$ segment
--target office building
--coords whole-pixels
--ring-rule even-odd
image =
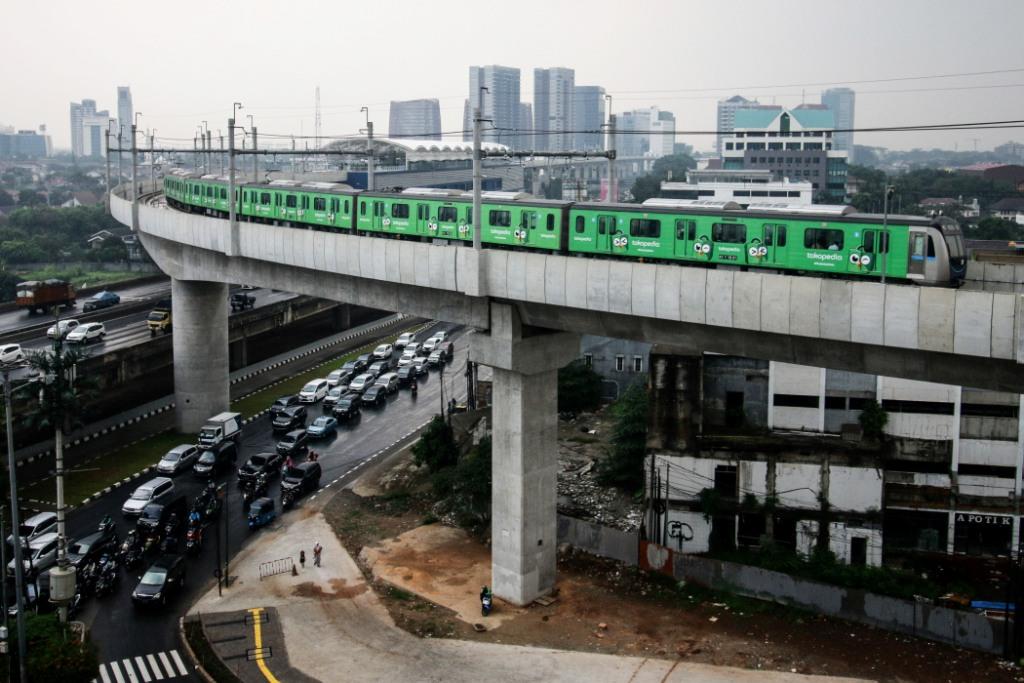
[[[73,155],[77,157],[92,157],[97,158],[104,157],[106,153],[106,145],[105,134],[110,124],[110,116],[107,110],[97,111],[95,100],[83,99],[81,103],[71,102],[70,107],[70,118],[72,149]],[[130,144],[130,140],[124,140],[124,144]]]
[[[548,69],[538,68],[534,70],[534,100],[533,104],[534,126],[536,140],[535,149],[542,151],[563,151],[572,149],[575,139],[572,132],[575,119],[575,75],[573,69],[557,67]]]
[[[582,151],[589,151],[604,150],[604,136],[601,131],[605,121],[605,89],[599,86],[575,86],[574,95],[575,118],[573,128],[577,131],[595,131],[593,132],[577,132],[574,137],[574,149]]]
[[[722,160],[724,169],[770,169],[776,179],[788,178],[793,181],[806,180],[811,182],[816,197],[820,196],[832,200],[842,200],[845,196],[848,152],[834,148],[834,119],[832,111],[823,105],[801,105],[791,110],[778,106],[765,106],[759,105],[736,110],[733,134],[723,138]]]
[[[676,124],[675,117],[671,112],[656,110],[652,112],[649,130],[647,155],[657,158],[674,154],[675,132]]]
[[[520,150],[531,150],[535,149],[535,137],[530,129],[532,127],[533,115],[532,105],[529,103],[520,102],[518,109],[518,126],[519,130],[515,147]]]
[[[666,198],[735,202],[745,208],[751,205],[777,204],[786,205],[809,205],[813,203],[813,188],[809,181],[803,180],[775,179],[770,169],[746,170],[709,169],[687,171],[685,179],[672,179],[661,182],[660,196]]]
[[[132,95],[128,86],[118,86],[117,91],[118,121],[118,131],[121,133],[123,141],[128,141],[129,146],[131,139],[131,127],[134,122],[133,115]]]
[[[832,88],[824,91],[821,96],[821,104],[827,106],[833,113],[835,128],[839,130],[834,135],[834,149],[846,151],[852,155],[854,143],[854,137],[851,131],[854,127],[855,93],[851,88]]]
[[[46,130],[45,126],[41,126],[38,132],[31,130],[21,130],[6,132],[0,132],[0,159],[29,159],[44,158],[50,156],[52,151],[49,136],[45,135]]]
[[[441,139],[441,123],[439,101],[435,99],[418,99],[405,101],[391,101],[389,111],[389,123],[388,136],[394,138],[405,137],[421,139]]]
[[[490,123],[483,129],[483,140],[512,146],[515,142],[516,132],[519,128],[529,126],[519,122],[520,89],[520,69],[496,65],[469,67],[469,91],[464,113],[465,131],[464,140],[472,140],[472,113],[479,101],[483,118],[488,119]],[[480,87],[488,88],[486,92],[481,93]]]
[[[616,123],[616,148],[618,156],[626,158],[651,156],[658,157],[673,154],[675,119],[673,114],[662,111],[656,106],[646,108],[629,111],[617,116]]]
[[[723,138],[734,130],[735,115],[737,110],[758,104],[757,100],[749,100],[739,95],[736,95],[726,99],[719,100],[717,107],[717,122],[716,129],[718,132],[716,146],[717,153],[721,156],[723,148]]]

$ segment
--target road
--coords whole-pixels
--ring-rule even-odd
[[[177,620],[194,600],[214,584],[215,551],[210,537],[199,557],[189,558],[187,590],[164,612],[138,611],[131,605],[130,594],[142,571],[123,572],[117,593],[102,599],[90,599],[79,617],[90,627],[93,640],[98,647],[101,663],[120,662],[128,658],[139,667],[136,657],[170,655],[178,646],[176,635]],[[361,420],[350,427],[341,427],[336,437],[315,444],[323,470],[322,486],[339,479],[330,489],[336,490],[359,474],[353,468],[424,424],[440,407],[440,375],[436,370],[421,379],[417,398],[413,399],[406,389],[391,397],[385,407],[363,409]],[[124,487],[73,513],[69,521],[69,537],[75,538],[93,531],[106,514],[117,520],[119,533],[122,539],[131,525],[120,515],[120,507],[133,489]],[[444,372],[445,396],[464,397],[468,339],[458,328],[443,324],[429,330],[449,329],[456,348],[455,356]],[[227,509],[229,546],[233,555],[250,536],[238,493],[236,475],[227,475],[229,497]],[[270,429],[269,418],[264,417],[244,428],[239,464],[251,454],[273,450],[277,440]],[[203,486],[189,474],[180,474],[175,486],[192,498]],[[310,407],[308,422],[322,413],[320,405]],[[279,503],[279,487],[275,479],[269,492]],[[111,666],[104,670],[110,681],[118,680]],[[310,504],[309,500],[302,500],[296,507]],[[131,680],[125,670],[123,681]],[[420,333],[421,340],[430,334]]]
[[[149,310],[127,314],[119,314],[119,308],[115,306],[105,310],[105,315],[101,318],[107,333],[104,341],[91,343],[87,347],[91,355],[100,355],[134,345],[146,342],[152,337],[145,323]],[[259,289],[250,292],[255,298],[254,309],[296,297],[295,294],[273,290]],[[22,348],[27,351],[48,349],[51,341],[45,337],[45,330],[41,330],[37,338],[22,343]],[[23,368],[11,373],[12,380],[18,380],[29,375],[27,368]],[[42,316],[32,316],[30,325],[40,324]],[[16,331],[0,327],[0,340],[5,333]],[[169,291],[165,282],[163,295],[168,295]],[[160,292],[153,296],[154,304],[158,300]],[[4,319],[13,314],[0,315],[0,319]],[[67,318],[74,317],[72,313],[61,317]],[[122,304],[131,302],[122,297]],[[28,316],[24,313],[19,313],[23,318]]]

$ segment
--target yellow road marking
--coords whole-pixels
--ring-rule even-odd
[[[280,683],[276,677],[274,676],[265,663],[262,651],[262,638],[260,616],[262,612],[262,608],[256,608],[248,610],[253,615],[254,625],[255,660],[259,669],[269,683]]]

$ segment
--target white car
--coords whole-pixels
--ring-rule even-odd
[[[435,337],[431,337],[425,341],[422,345],[419,350],[421,354],[428,354],[433,351],[435,347],[442,341]]]
[[[394,343],[394,347],[400,349],[405,348],[415,338],[415,334],[407,332],[400,335]]]
[[[448,336],[447,331],[441,330],[443,331],[436,331],[431,337],[435,339],[439,342],[447,340]]]
[[[312,380],[305,385],[299,393],[299,399],[300,403],[316,403],[325,397],[330,387],[327,379],[320,378]]]
[[[151,503],[162,502],[174,494],[174,484],[172,480],[166,477],[157,477],[139,486],[122,507],[122,514],[129,517],[137,517],[141,515],[145,507]]]
[[[64,338],[69,333],[81,325],[77,319],[65,319],[59,321],[47,330],[47,337],[54,339]]]
[[[30,543],[39,537],[45,534],[56,531],[57,525],[57,517],[55,512],[45,512],[43,513],[38,513],[20,523],[20,534],[23,544]],[[13,533],[7,537],[7,544],[13,544],[14,540]]]
[[[377,346],[373,352],[373,357],[380,359],[388,359],[392,356],[394,348],[391,344],[382,344]]]
[[[332,388],[338,385],[341,379],[348,372],[339,368],[332,371],[327,375],[326,379],[328,386]]]
[[[353,392],[358,392],[360,393],[366,389],[374,383],[376,379],[375,375],[366,373],[358,376],[349,384],[349,390]]]
[[[58,535],[55,531],[38,537],[29,543],[28,547],[22,556],[23,570],[33,575],[43,572],[56,564],[57,556]],[[8,564],[7,568],[8,574],[14,575],[15,562],[13,558]]]
[[[416,357],[416,350],[410,351],[406,350],[402,355],[398,361],[397,367],[404,367],[411,364]]]
[[[411,342],[405,346],[405,353],[412,352],[416,352],[420,348],[420,344],[416,342]]]
[[[86,344],[95,341],[102,341],[106,333],[103,323],[95,322],[80,325],[66,335],[65,340],[70,343],[77,343]]]
[[[0,364],[22,363],[26,358],[23,350],[19,344],[8,344],[0,346]]]

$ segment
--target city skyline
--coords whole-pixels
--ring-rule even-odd
[[[322,90],[324,136],[357,133],[366,119],[359,109],[366,105],[379,130],[386,126],[389,100],[439,98],[443,131],[460,132],[466,91],[466,68],[472,64],[501,64],[521,70],[520,93],[533,93],[533,68],[559,64],[575,70],[576,82],[600,84],[613,97],[612,112],[656,106],[685,122],[680,140],[706,151],[714,148],[714,135],[689,135],[686,131],[713,131],[717,101],[735,94],[788,107],[817,100],[829,88],[850,87],[857,92],[857,126],[870,127],[1009,119],[1024,106],[1024,84],[1017,82],[1024,66],[1012,32],[1024,14],[1020,3],[948,3],[945,22],[936,27],[914,19],[930,12],[931,3],[910,2],[884,6],[889,21],[877,23],[871,2],[816,18],[809,3],[791,3],[791,12],[775,13],[751,4],[743,10],[749,21],[730,29],[740,43],[771,32],[781,39],[798,39],[820,58],[804,63],[771,58],[754,61],[722,58],[713,35],[695,34],[681,47],[666,39],[680,22],[710,25],[725,20],[729,12],[709,3],[663,8],[663,20],[653,26],[640,15],[619,18],[616,32],[645,34],[644,52],[615,50],[605,54],[586,49],[591,38],[564,30],[577,18],[571,8],[527,2],[522,13],[504,20],[511,36],[526,30],[539,47],[527,49],[521,41],[499,41],[468,30],[464,48],[418,60],[383,60],[372,73],[347,72]],[[184,27],[211,44],[218,27],[231,18],[254,45],[272,37],[268,31],[278,10],[268,3],[255,12],[261,20],[234,16],[228,8],[201,6],[209,21],[192,23],[190,10],[167,16],[165,21],[134,33],[126,25],[120,50],[88,50],[88,26],[101,24],[100,15],[67,2],[10,7],[11,21],[46,26],[50,38],[82,54],[72,63],[58,65],[45,57],[5,71],[0,80],[5,91],[18,93],[0,113],[0,121],[20,129],[49,125],[57,149],[71,148],[65,119],[68,103],[84,96],[111,103],[118,83],[131,83],[135,106],[148,113],[140,118],[140,129],[156,127],[161,137],[190,140],[196,125],[204,119],[224,129],[233,101],[241,101],[263,131],[297,135],[313,133],[314,88],[337,69],[325,48],[310,44],[304,70],[293,70],[268,93],[264,73],[275,67],[275,57],[253,54],[253,68],[239,72],[229,93],[217,79],[195,79],[187,89],[166,87],[167,58],[149,47],[168,41]],[[1014,138],[1014,130],[858,134],[858,143],[904,149],[919,147],[971,148],[977,136],[979,149],[988,149]],[[400,35],[438,23],[434,9],[402,4],[407,21],[395,27]],[[193,72],[211,60],[230,59],[226,48],[214,48],[209,56],[176,51],[177,73]],[[7,62],[31,49],[31,37],[17,34],[0,49]],[[363,9],[369,23],[384,21],[400,2]],[[456,10],[468,4],[452,2],[455,28],[468,27],[469,19]],[[367,39],[353,35],[348,49],[358,55]],[[340,9],[324,8],[325,20],[345,15]],[[548,18],[537,24],[533,6]],[[121,59],[121,49],[133,53],[132,60]],[[934,78],[946,74],[969,74],[974,76]],[[799,29],[788,20],[801,15]]]

